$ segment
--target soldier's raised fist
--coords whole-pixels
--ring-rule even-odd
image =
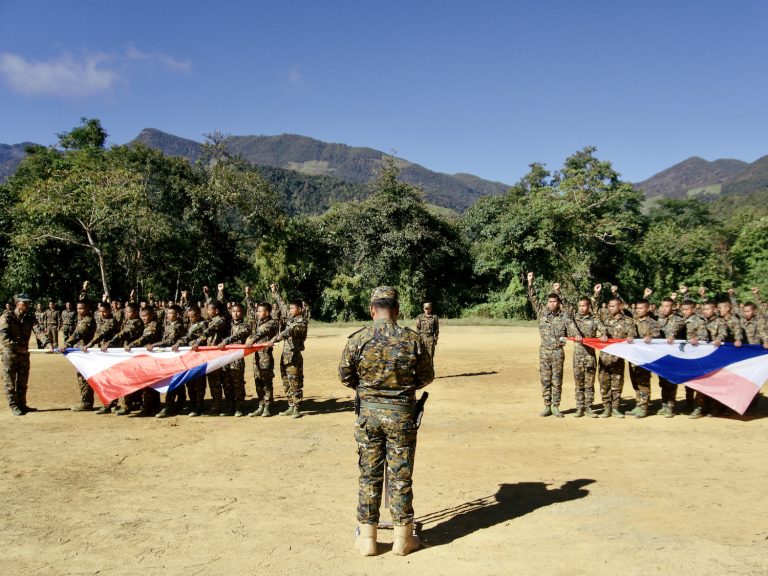
[[[277,290],[277,284],[273,283],[272,282],[269,286],[272,293],[275,293]]]
[[[553,283],[552,287],[554,292],[556,292],[560,290],[560,283]]]
[[[703,297],[707,292],[707,288],[703,286],[700,286],[698,290],[698,294]]]
[[[616,285],[611,285],[610,289],[612,294],[614,294],[618,293],[618,286]]]
[[[224,290],[225,284],[223,283],[218,283],[217,288],[220,291]]]
[[[204,294],[208,294],[209,292],[209,287],[207,286],[203,286],[202,290]]]
[[[729,288],[727,291],[727,293],[731,296],[733,296],[735,294],[735,290],[733,288]]]
[[[670,298],[674,301],[677,299],[678,295],[678,293],[677,292],[673,292],[670,294]]]
[[[527,275],[527,281],[529,285],[532,284],[534,276],[534,273],[532,272],[528,272]]]
[[[752,286],[751,291],[754,294],[758,294],[759,292],[759,288],[757,287],[753,287]]]
[[[647,287],[644,290],[644,298],[646,298],[652,295],[653,294],[653,290]]]
[[[90,285],[88,280],[85,280],[82,286],[83,290],[87,290],[87,289],[89,286]]]
[[[599,283],[594,286],[593,290],[595,294],[599,294],[601,292],[602,288],[602,284]]]
[[[685,294],[688,292],[688,287],[685,285],[684,284],[680,284],[678,290],[680,293],[684,295]]]
[[[246,295],[250,295],[251,291],[251,288],[249,286],[245,286],[244,290]]]

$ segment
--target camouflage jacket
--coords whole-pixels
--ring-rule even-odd
[[[701,317],[695,314],[693,314],[687,318],[681,318],[677,326],[677,330],[675,336],[676,339],[690,340],[695,337],[699,340],[706,341],[708,340],[708,333]]]
[[[206,344],[209,346],[213,346],[217,345],[225,338],[226,338],[229,331],[229,323],[226,317],[220,314],[210,319],[205,329],[201,332],[199,337],[193,342],[197,344],[201,344],[201,340],[205,339]]]
[[[727,334],[724,340],[726,342],[742,342],[744,338],[741,323],[741,319],[736,314],[732,313],[727,317],[721,317],[724,322],[725,322]]]
[[[627,316],[622,313],[614,316],[609,317],[599,326],[597,335],[601,338],[604,336],[610,339],[616,339],[637,338],[637,329],[633,318]],[[600,356],[600,360],[605,364],[610,364],[621,360],[619,358],[601,351]]]
[[[0,317],[0,352],[15,354],[17,353],[24,354],[28,353],[28,347],[30,338],[33,330],[36,325],[36,318],[33,312],[27,311],[20,315],[17,315],[16,310],[4,312]]]
[[[679,327],[683,320],[682,317],[674,312],[672,312],[667,316],[657,315],[656,321],[662,334],[667,338],[675,338],[678,331]]]
[[[94,336],[96,330],[95,321],[89,314],[79,319],[73,332],[70,336],[64,343],[65,347],[81,346],[90,343]]]
[[[133,319],[128,319],[124,320],[120,328],[108,343],[108,347],[122,346],[133,342],[142,335],[144,328],[143,322],[140,319],[137,318]]]
[[[714,314],[710,319],[703,318],[702,320],[704,328],[706,332],[706,341],[713,341],[717,340],[721,342],[725,342],[728,336],[728,329],[726,321],[722,318]]]
[[[201,319],[197,322],[188,325],[186,334],[180,337],[175,343],[182,347],[188,345],[193,341],[201,345],[205,344],[205,338],[202,336],[207,327],[207,322]]]
[[[62,328],[70,331],[74,330],[77,322],[77,312],[74,310],[68,310],[64,309],[61,313]]]
[[[87,347],[108,345],[110,341],[118,331],[119,325],[113,316],[109,318],[103,319],[98,325],[91,341],[87,343]]]
[[[540,302],[532,286],[528,286],[528,295],[539,321],[539,330],[541,339],[541,343],[540,347],[546,349],[556,349],[564,346],[566,337],[568,333],[575,334],[578,330],[571,317],[562,308],[556,312],[550,312],[545,305]]]
[[[115,310],[113,312],[113,317],[115,320],[118,326],[121,326],[123,322],[124,314],[124,309],[120,308],[121,309]]]
[[[52,310],[48,309],[43,313],[45,322],[44,325],[46,331],[55,330],[59,330],[62,325],[61,312],[57,309]]]
[[[177,342],[185,333],[184,327],[180,321],[176,319],[176,321],[165,323],[162,337],[158,345],[165,347],[171,346]]]
[[[278,341],[283,340],[285,341],[283,352],[299,351],[303,351],[305,347],[304,343],[307,337],[308,326],[305,318],[301,314],[291,318],[289,308],[282,299],[276,292],[273,296],[280,310],[281,316],[284,322],[283,326],[278,334]]]
[[[340,381],[347,387],[356,389],[360,400],[388,404],[411,405],[415,404],[415,391],[429,384],[435,378],[431,359],[422,339],[415,331],[402,327],[390,320],[377,320],[371,325],[351,334],[342,354],[339,370]]]
[[[766,322],[755,316],[748,320],[742,317],[741,322],[741,326],[745,340],[749,344],[765,344],[768,340],[768,330],[766,326]]]
[[[584,338],[596,338],[601,323],[596,317],[591,314],[582,315],[577,313],[573,318],[573,326],[577,330],[570,329],[567,334],[572,337],[580,336]],[[593,358],[596,356],[595,349],[578,342],[574,342],[574,359],[577,357],[589,356]]]
[[[43,334],[45,331],[46,322],[44,310],[39,312],[34,312],[35,323],[33,329],[36,334]]]
[[[439,335],[439,320],[438,316],[433,314],[429,315],[425,314],[421,314],[417,317],[416,326],[416,331],[423,337],[438,339]]]
[[[246,320],[242,319],[240,320],[231,320],[230,325],[229,336],[225,337],[222,341],[225,345],[230,344],[244,344],[246,340],[251,333],[251,324]]]
[[[141,334],[135,339],[128,344],[132,347],[139,347],[157,343],[162,339],[163,331],[161,323],[158,320],[154,319],[144,325]]]
[[[267,342],[277,335],[279,330],[278,323],[273,318],[269,317],[261,321],[257,320],[252,326],[250,338],[254,343],[263,343]],[[259,366],[266,369],[273,365],[273,347],[267,347],[257,352]]]
[[[634,321],[637,337],[644,338],[650,335],[653,338],[658,338],[662,335],[662,331],[658,321],[649,316],[646,316],[642,318],[635,317]]]

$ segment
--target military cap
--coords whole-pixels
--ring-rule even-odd
[[[373,289],[371,296],[371,303],[377,300],[388,299],[399,301],[399,293],[395,288],[387,286],[381,286]]]
[[[432,303],[430,302],[426,302],[423,304],[423,308],[427,308],[431,309],[432,307]]]
[[[31,303],[32,299],[25,293],[21,293],[14,296],[14,300],[17,302],[24,302]]]

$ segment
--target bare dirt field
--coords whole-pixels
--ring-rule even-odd
[[[403,559],[390,553],[391,532],[380,532],[380,556],[362,559],[353,548],[357,475],[351,392],[339,384],[335,371],[349,328],[311,326],[307,343],[304,418],[141,418],[69,412],[78,399],[73,367],[61,356],[33,356],[29,401],[42,411],[18,418],[0,409],[0,574],[159,574],[188,575],[261,574],[623,574],[768,574],[768,500],[765,496],[768,473],[768,402],[763,400],[758,413],[749,418],[598,419],[542,418],[535,327],[444,326],[436,356],[437,379],[427,388],[431,394],[420,433],[414,485],[416,514],[425,548]],[[574,402],[569,350],[567,356],[563,407],[570,410]],[[658,403],[658,389],[654,378],[653,398]],[[634,395],[627,380],[625,398]]]

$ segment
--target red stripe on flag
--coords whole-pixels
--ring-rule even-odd
[[[606,347],[612,344],[621,343],[626,342],[626,339],[609,339],[604,342],[598,338],[584,338],[579,342],[590,347],[601,350]],[[575,341],[575,337],[569,337],[569,340]]]
[[[703,393],[729,407],[743,415],[759,390],[758,386],[752,381],[740,375],[723,368],[699,378],[686,382],[685,385]]]

